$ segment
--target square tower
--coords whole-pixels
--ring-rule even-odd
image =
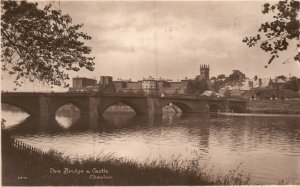
[[[204,80],[209,80],[209,65],[203,64],[204,65],[200,65],[200,78]]]

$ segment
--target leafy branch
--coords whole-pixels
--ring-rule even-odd
[[[269,13],[273,14],[274,21],[262,23],[260,28],[258,30],[258,34],[255,36],[245,37],[242,42],[246,43],[249,47],[252,47],[259,43],[260,44],[260,48],[266,52],[270,53],[271,57],[267,64],[270,64],[274,59],[279,57],[279,52],[287,50],[289,45],[289,42],[294,39],[299,40],[300,26],[298,18],[299,8],[299,2],[293,0],[289,1],[288,0],[284,1],[280,1],[276,4],[272,5],[268,3],[265,3],[262,12],[264,14],[269,14]],[[300,62],[300,51],[294,56],[294,60]],[[297,47],[300,47],[300,44],[297,44]]]
[[[85,33],[78,31],[84,26],[81,24],[72,24],[71,16],[62,14],[61,10],[53,10],[51,4],[46,5],[43,9],[38,9],[38,4],[25,1],[16,2],[18,1],[3,0],[1,3],[2,8],[1,31],[1,51],[2,71],[6,71],[11,75],[15,75],[15,84],[19,86],[23,83],[21,79],[28,79],[32,82],[36,80],[47,83],[47,84],[68,87],[67,81],[69,78],[67,71],[79,71],[81,67],[91,71],[94,71],[94,57],[90,57],[91,47],[86,46],[84,41],[92,38]]]

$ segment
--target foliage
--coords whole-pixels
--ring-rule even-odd
[[[299,10],[299,2],[293,0],[289,1],[280,1],[276,4],[272,5],[268,3],[265,3],[262,12],[263,14],[267,14],[272,13],[274,19],[272,22],[268,22],[262,23],[258,31],[259,33],[255,36],[246,37],[242,40],[250,47],[252,47],[259,43],[260,43],[260,48],[266,52],[270,53],[271,57],[268,63],[269,65],[273,61],[275,57],[277,58],[279,57],[278,53],[281,51],[287,50],[289,43],[289,41],[294,39],[299,40],[299,33],[300,35],[298,14]],[[300,51],[294,56],[294,60],[300,62]],[[300,47],[300,45],[298,42],[297,47]]]
[[[2,118],[1,121],[1,128],[4,128],[5,126],[6,120]]]
[[[215,77],[211,77],[210,80],[215,81],[218,79]]]
[[[208,85],[207,81],[202,79],[197,79],[197,78],[193,80],[189,80],[188,85],[187,83],[186,93],[191,94],[201,94],[205,91],[208,90]]]
[[[217,78],[218,80],[223,79],[227,78],[226,77],[225,74],[221,74],[217,76]]]
[[[43,9],[38,8],[38,4],[30,2],[24,1],[17,2],[17,1],[4,0],[0,2],[2,7],[1,32],[1,52],[2,70],[8,72],[9,75],[14,75],[15,79],[14,83],[19,86],[23,83],[22,79],[27,79],[31,81],[38,80],[46,83],[50,85],[69,86],[66,82],[69,78],[67,71],[78,71],[84,67],[91,71],[94,69],[94,58],[87,56],[91,53],[91,48],[85,45],[84,40],[89,40],[92,38],[79,30],[83,25],[81,24],[72,24],[71,16],[62,14],[61,10],[54,10],[51,4],[46,5]]]
[[[245,74],[238,70],[234,70],[232,71],[234,72],[227,77],[226,78],[225,74],[218,75],[216,80],[213,82],[212,87],[214,91],[219,92],[220,89],[226,86],[237,86],[235,85],[241,86],[242,84],[245,80],[246,79]]]
[[[298,77],[293,76],[293,78],[292,76],[288,82],[287,80],[286,89],[287,89],[291,90],[296,91],[300,90],[300,79],[296,78]]]
[[[241,83],[244,82],[246,77],[245,78],[245,74],[244,74],[238,70],[234,70],[233,73],[228,76],[228,79],[227,77],[225,81],[228,85],[232,86],[239,85],[239,86],[243,84]]]
[[[224,82],[221,78],[220,80],[217,80],[213,82],[212,87],[214,91],[219,92],[219,91],[225,84],[225,80]]]
[[[214,178],[214,173],[206,172],[201,155],[191,152],[196,155],[189,159],[183,159],[179,156],[172,156],[170,161],[162,160],[152,160],[148,159],[143,162],[138,162],[135,160],[114,156],[113,153],[83,158],[72,158],[65,156],[61,153],[54,150],[51,150],[42,155],[32,155],[28,149],[16,149],[7,139],[2,137],[3,146],[2,163],[2,183],[6,186],[24,185],[31,186],[39,186],[43,185],[60,186],[112,186],[128,185],[151,186],[163,185],[167,186],[174,185],[247,185],[250,181],[249,177],[243,175],[239,167],[227,174],[219,174]],[[67,174],[62,174],[67,167],[71,170],[84,171],[79,174],[76,172],[71,172]],[[106,177],[112,176],[112,178],[97,180],[92,180],[91,176]],[[29,180],[18,180],[18,176],[24,176],[25,173]],[[50,172],[50,168],[57,170],[61,170],[61,173]],[[93,172],[93,168],[97,168],[98,172]],[[102,173],[104,170],[108,171]]]
[[[219,92],[220,88],[222,88],[225,84],[226,77],[225,74],[220,74],[220,76],[219,74],[213,82],[212,87],[212,88],[214,91]]]
[[[283,75],[279,75],[281,76],[277,76],[276,79],[276,80],[280,79],[285,80],[287,80],[287,77]]]
[[[189,94],[194,94],[196,92],[196,88],[194,82],[196,81],[192,80],[189,80],[187,86],[186,90],[184,91]]]

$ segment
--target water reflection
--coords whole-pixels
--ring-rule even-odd
[[[207,163],[212,166],[215,172],[220,171],[226,173],[231,169],[235,168],[242,162],[242,170],[246,173],[250,172],[253,185],[257,183],[266,184],[277,184],[280,179],[284,179],[293,184],[300,184],[300,174],[299,170],[300,166],[300,117],[276,116],[221,116],[216,114],[210,115],[190,115],[174,113],[166,113],[162,116],[152,116],[136,115],[128,113],[105,113],[97,122],[92,124],[80,118],[74,121],[62,112],[62,116],[73,122],[66,128],[60,124],[65,122],[50,121],[46,126],[41,125],[37,120],[30,117],[9,130],[15,137],[27,143],[45,150],[53,148],[63,152],[67,155],[74,156],[94,156],[100,153],[113,153],[117,156],[133,158],[141,162],[147,158],[154,159],[169,159],[174,155],[181,155],[182,159],[192,159],[195,153],[203,159],[203,163]]]
[[[77,122],[80,118],[80,111],[75,105],[71,104],[65,104],[56,111],[56,115],[55,118],[59,125],[66,129],[67,129],[73,124]]]
[[[30,115],[23,110],[17,107],[7,104],[2,103],[1,106],[1,111],[2,119],[7,119],[5,123],[5,127],[7,128],[11,128],[21,123],[29,117]]]

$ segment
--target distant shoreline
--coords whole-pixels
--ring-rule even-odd
[[[281,114],[271,113],[228,113],[222,112],[217,114],[220,114],[218,115],[231,116],[285,116],[296,117],[300,117],[300,113],[298,114],[285,114],[279,113]]]
[[[296,99],[292,99],[294,100],[252,100],[248,102],[247,107],[247,112],[251,113],[260,114],[270,114],[275,115],[273,114],[290,115],[299,115],[300,113],[300,100]]]

